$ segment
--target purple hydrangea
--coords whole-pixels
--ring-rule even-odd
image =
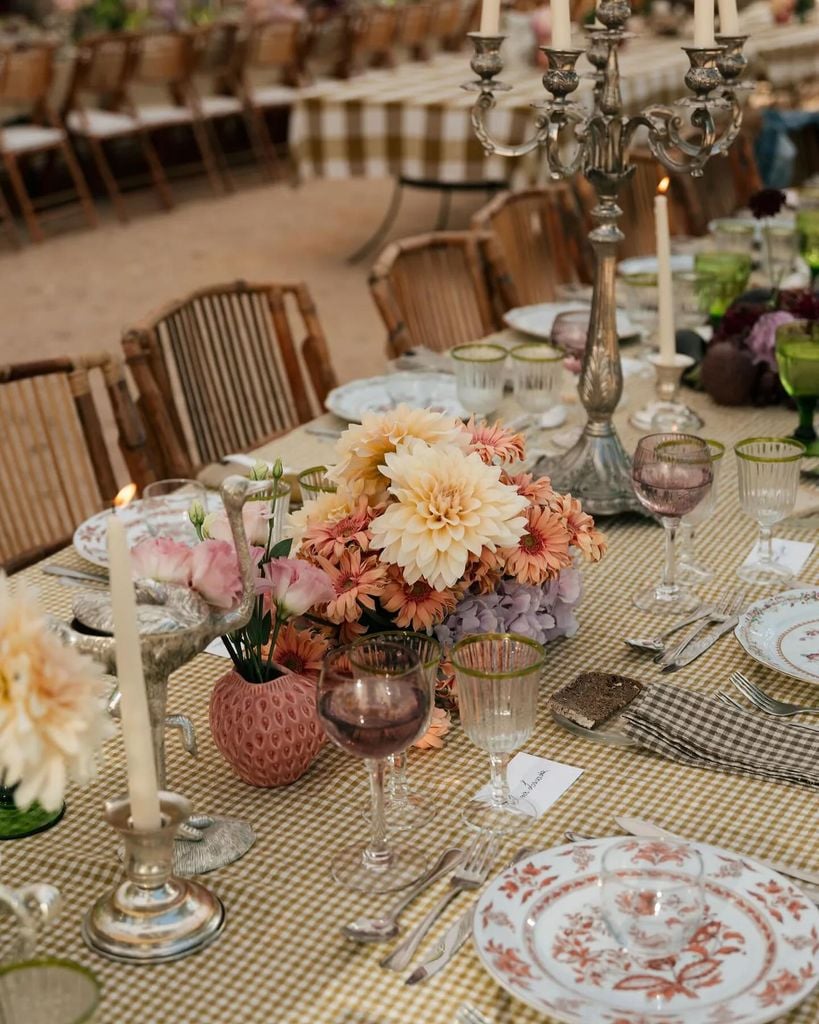
[[[509,579],[502,580],[496,590],[488,594],[465,596],[443,623],[436,627],[435,632],[438,639],[446,648],[468,635],[490,632],[516,633],[544,644],[561,636],[572,636],[579,629],[574,613],[582,595],[582,576],[578,569],[571,567],[562,570],[557,578],[539,586],[525,585]]]
[[[782,309],[763,314],[749,332],[746,342],[747,348],[751,353],[754,364],[762,363],[775,372],[779,371],[775,353],[776,331],[780,325],[794,320],[794,316]]]

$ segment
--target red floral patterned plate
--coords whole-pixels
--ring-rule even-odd
[[[775,873],[737,855],[703,844],[695,844],[705,861],[707,912],[703,923],[681,955],[639,964],[612,939],[600,913],[599,871],[604,850],[620,837],[563,846],[537,854],[511,867],[494,880],[479,900],[474,919],[474,938],[481,959],[492,976],[517,998],[567,1024],[763,1024],[787,1013],[810,993],[819,979],[819,910],[800,890]],[[673,859],[674,848],[659,840],[648,846],[652,865]],[[634,840],[634,850],[646,852],[646,840]]]
[[[107,521],[112,512],[105,510],[89,518],[78,527],[73,536],[73,545],[79,555],[96,566],[108,568],[107,541]],[[154,498],[151,513],[152,523],[157,536],[166,537],[192,545],[196,543],[196,535],[193,527],[184,515],[180,517],[178,507],[162,509],[159,502]],[[125,522],[130,547],[151,536],[141,500],[135,500],[117,513]],[[218,495],[214,502],[209,501],[208,508],[218,507]]]

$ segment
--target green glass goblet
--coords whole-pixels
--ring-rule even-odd
[[[751,271],[751,254],[721,251],[710,251],[695,254],[695,270],[703,280],[703,298],[710,316],[713,320],[720,320],[733,301],[745,291]]]
[[[811,288],[814,288],[819,277],[819,208],[811,207],[798,212],[796,219],[800,253],[807,264],[811,275]]]
[[[819,456],[819,440],[814,425],[814,414],[819,394],[819,322],[805,320],[796,320],[780,325],[776,333],[776,353],[780,379],[787,393],[795,399],[799,416],[799,424],[791,436],[805,444],[807,456]]]

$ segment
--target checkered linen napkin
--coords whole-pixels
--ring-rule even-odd
[[[781,722],[759,713],[734,709],[722,704],[715,699],[669,684],[657,684],[650,687],[623,713],[624,731],[643,747],[676,761],[717,770],[755,775],[771,780],[819,787],[819,730],[797,724]]]

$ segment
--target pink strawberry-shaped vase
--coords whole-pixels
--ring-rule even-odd
[[[273,787],[292,783],[306,772],[324,742],[325,734],[317,718],[315,682],[305,676],[289,673],[264,683],[249,683],[232,669],[218,680],[212,692],[210,703],[210,723],[214,742],[222,755],[242,780],[256,787]]]

